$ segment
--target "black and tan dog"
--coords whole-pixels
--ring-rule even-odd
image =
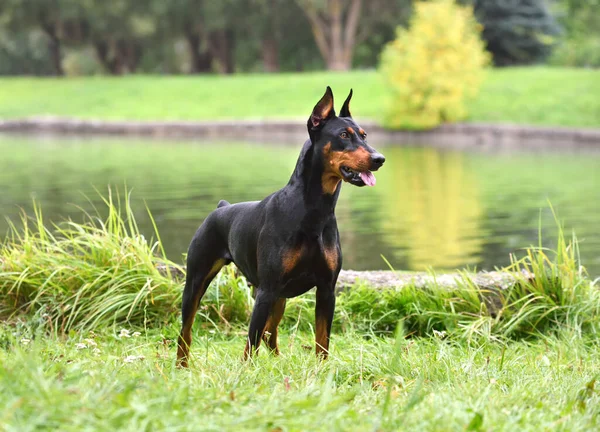
[[[277,328],[285,309],[286,299],[301,295],[316,286],[316,354],[327,358],[331,327],[335,305],[335,286],[342,263],[339,235],[334,211],[341,187],[342,180],[356,186],[375,185],[375,178],[371,171],[379,169],[385,161],[385,157],[367,144],[365,132],[352,119],[349,109],[352,90],[342,107],[339,118],[334,112],[332,91],[328,86],[325,94],[315,107],[308,121],[309,138],[303,146],[294,171],[287,185],[261,201],[232,204],[220,200],[217,208],[205,220],[192,239],[187,258],[187,274],[182,304],[182,328],[178,343],[177,361],[180,366],[187,367],[191,340],[191,330],[199,303],[211,281],[223,265],[234,262],[256,289],[256,299],[250,323],[244,358],[252,355],[258,348],[262,337],[274,352],[278,353]]]

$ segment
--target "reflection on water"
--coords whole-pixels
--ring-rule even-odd
[[[394,217],[383,217],[382,226],[390,240],[397,248],[394,257],[398,259],[406,258],[406,266],[411,269],[436,268],[453,268],[476,263],[483,247],[481,221],[483,212],[479,188],[474,172],[470,169],[466,154],[457,152],[442,152],[429,148],[410,149],[402,148],[392,148],[387,150],[388,158],[394,161],[393,168],[380,176],[386,190],[385,206],[387,214]]]
[[[366,269],[387,268],[382,255],[397,269],[453,269],[467,266],[488,269],[508,264],[510,253],[538,242],[538,228],[541,221],[545,246],[552,247],[556,229],[548,203],[552,203],[568,230],[573,229],[582,241],[580,247],[583,262],[593,275],[600,275],[600,154],[490,154],[378,145],[386,155],[386,165],[377,174],[378,180],[376,188],[356,188],[345,184],[336,213],[341,233],[345,268]],[[179,260],[196,228],[221,198],[232,202],[259,199],[285,184],[293,168],[300,146],[259,145],[254,143],[182,142],[146,140],[105,139],[27,138],[2,136],[0,143],[0,214],[16,220],[20,207],[31,210],[31,197],[40,202],[47,220],[82,219],[78,205],[89,211],[100,202],[96,189],[104,193],[108,186],[133,189],[133,205],[142,231],[151,236],[152,226],[144,208],[147,203],[155,218],[168,254],[172,259]],[[8,225],[4,218],[0,222],[0,236],[7,232]]]

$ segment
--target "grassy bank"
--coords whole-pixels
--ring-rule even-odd
[[[140,236],[127,196],[108,195],[104,219],[92,214],[84,224],[69,222],[45,228],[41,209],[13,226],[12,234],[0,248],[0,395],[0,430],[31,430],[42,428],[65,430],[290,430],[507,430],[591,430],[597,427],[600,393],[595,389],[600,353],[597,336],[600,301],[597,290],[578,265],[576,239],[567,242],[561,231],[555,251],[532,247],[508,269],[520,282],[494,297],[499,303],[492,308],[484,299],[488,293],[476,287],[467,272],[454,290],[433,284],[425,289],[378,290],[358,285],[339,296],[330,361],[317,363],[313,351],[314,296],[307,295],[291,300],[281,326],[281,357],[269,356],[264,350],[251,363],[239,361],[253,299],[244,279],[231,268],[220,272],[203,301],[194,331],[191,369],[179,370],[174,367],[175,341],[178,331],[181,284],[156,266],[175,266],[163,257],[160,242]],[[533,280],[519,275],[523,269],[536,275]]]
[[[39,115],[50,115],[91,119],[172,120],[200,120],[246,118],[305,118],[327,85],[331,85],[340,103],[351,86],[356,91],[351,107],[356,118],[381,119],[386,89],[375,71],[355,71],[347,73],[330,72],[294,74],[176,77],[140,76],[114,78],[101,77],[61,79],[43,78],[0,78],[0,118],[15,118]],[[591,70],[539,67],[495,69],[490,70],[480,95],[469,105],[470,121],[582,127],[600,127],[600,72]]]
[[[542,430],[575,431],[595,430],[598,426],[599,393],[595,381],[600,363],[600,347],[597,342],[569,332],[531,342],[513,342],[506,345],[490,343],[471,345],[450,339],[431,338],[423,339],[364,338],[362,334],[353,332],[334,336],[331,359],[320,365],[305,345],[312,345],[312,333],[286,332],[282,341],[282,355],[276,358],[263,351],[253,362],[242,363],[240,359],[243,342],[240,337],[205,333],[196,338],[196,360],[189,370],[177,370],[174,366],[173,342],[158,331],[137,334],[118,331],[74,334],[67,338],[31,338],[21,329],[3,329],[0,353],[0,428],[7,430],[120,430],[221,431],[225,430],[302,431],[422,430],[427,431],[537,431]]]
[[[99,214],[106,214],[106,218],[88,214],[86,223],[80,224],[70,221],[48,227],[38,207],[33,218],[25,216],[12,230],[0,250],[0,315],[12,320],[23,317],[40,323],[46,333],[62,335],[74,330],[85,331],[119,325],[143,328],[165,326],[177,316],[181,298],[181,282],[157,268],[178,266],[164,257],[157,231],[155,240],[145,238],[139,232],[128,194],[123,197],[108,195]],[[400,320],[412,336],[426,336],[441,330],[469,340],[475,337],[520,338],[562,327],[595,333],[600,302],[598,292],[579,265],[576,238],[568,242],[560,230],[555,251],[531,247],[507,269],[518,282],[509,288],[491,287],[481,290],[467,271],[463,272],[461,281],[453,289],[434,283],[424,289],[409,285],[400,289],[378,290],[358,285],[340,295],[335,322],[335,331],[357,331],[375,334],[391,334]],[[252,295],[244,279],[230,266],[220,273],[203,301],[201,311],[203,325],[215,329],[224,326],[229,329],[247,322],[253,305]],[[311,328],[315,296],[307,295],[292,300],[287,309],[285,324],[291,327]]]

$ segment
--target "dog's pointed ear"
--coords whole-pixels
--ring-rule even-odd
[[[352,117],[349,108],[350,102],[353,94],[353,90],[351,89],[349,94],[344,103],[340,111],[340,117]]]
[[[320,100],[315,106],[311,115],[308,121],[308,126],[309,130],[313,130],[317,129],[321,127],[331,118],[335,115],[333,94],[331,89],[328,85],[326,91]]]

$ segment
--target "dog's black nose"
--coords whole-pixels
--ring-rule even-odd
[[[379,168],[384,164],[385,160],[385,156],[379,153],[375,153],[371,155],[371,159],[372,169],[375,170]]]

